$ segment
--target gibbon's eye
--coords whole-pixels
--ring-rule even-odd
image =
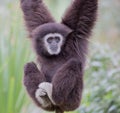
[[[56,36],[55,39],[58,44],[60,41],[60,37]]]
[[[54,38],[53,37],[49,37],[47,40],[48,43],[52,43],[52,42]]]

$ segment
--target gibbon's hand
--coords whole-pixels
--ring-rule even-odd
[[[52,84],[47,82],[44,82],[39,84],[39,88],[37,90],[35,94],[37,99],[38,99],[39,102],[45,104],[43,101],[44,101],[42,98],[42,97],[47,96],[48,96],[48,97],[53,104],[55,105],[55,103],[52,98],[52,91],[53,85]]]

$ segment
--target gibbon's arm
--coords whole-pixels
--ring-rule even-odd
[[[83,84],[82,76],[83,74],[81,70],[82,70],[81,64],[78,60],[72,59],[70,60],[60,68],[54,76],[52,81],[53,87],[52,97],[54,102],[55,102],[56,105],[61,106],[61,105],[64,106],[66,104],[68,104],[69,108],[68,106],[69,109],[73,107],[74,107],[75,104],[79,104],[80,102],[80,95],[82,94]]]
[[[79,36],[81,37],[79,38],[85,38],[89,36],[94,25],[96,18],[97,14],[98,0],[73,0],[73,1],[71,5],[66,12],[62,20],[62,23],[66,25],[72,29],[73,29],[75,34]]]
[[[54,22],[54,20],[49,12],[45,6],[42,0],[21,0],[21,7],[23,11],[24,15],[24,17],[28,31],[31,33],[34,29],[40,25],[44,24],[45,23]]]

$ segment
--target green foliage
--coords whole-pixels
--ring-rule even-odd
[[[11,4],[7,4],[5,8],[4,6],[0,7],[1,10],[4,10],[3,15],[1,11],[0,16],[1,14],[0,19],[0,113],[20,113],[21,109],[24,106],[22,105],[26,106],[27,102],[23,88],[22,81],[23,69],[25,62],[29,60],[27,59],[30,59],[30,54],[28,50],[29,49],[28,45],[25,40],[25,34],[21,23],[22,21],[21,15],[15,16],[19,13],[20,13],[18,9],[19,8],[18,4],[15,4],[14,6]]]
[[[119,79],[120,81],[120,58],[118,53],[110,50],[112,49],[107,46],[99,45],[92,47],[92,53],[90,57],[89,65],[86,71],[85,82],[85,90],[83,96],[83,100],[82,105],[80,110],[81,112],[79,113],[120,113],[120,89],[119,91],[120,84]],[[97,49],[94,49],[95,48]]]

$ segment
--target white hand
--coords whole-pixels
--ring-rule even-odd
[[[46,95],[45,91],[42,89],[40,88],[36,90],[35,96],[36,98],[43,107],[46,107],[46,104],[43,98],[42,97]]]
[[[55,105],[55,103],[52,98],[52,91],[53,85],[51,83],[47,82],[44,82],[39,84],[39,89],[42,89],[40,93],[41,94],[45,95],[43,94],[48,95],[49,98],[54,105]]]

